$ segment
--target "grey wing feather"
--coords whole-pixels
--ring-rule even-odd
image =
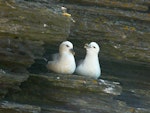
[[[83,58],[81,61],[80,59],[77,63],[77,67],[78,66],[83,62]]]
[[[54,60],[58,60],[59,58],[59,53],[56,53],[51,55],[53,61]]]

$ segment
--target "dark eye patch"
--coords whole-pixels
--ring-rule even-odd
[[[94,45],[93,48],[96,48]]]
[[[69,45],[66,45],[66,47],[69,47]]]

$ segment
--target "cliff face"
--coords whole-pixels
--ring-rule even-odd
[[[8,69],[6,64],[16,64],[22,67],[28,68],[27,67],[34,63],[34,59],[39,58],[46,52],[45,56],[47,57],[51,51],[57,51],[59,43],[63,40],[71,40],[74,44],[76,50],[77,48],[77,57],[80,52],[83,56],[83,50],[82,46],[86,43],[92,41],[98,42],[101,47],[101,51],[100,56],[104,59],[110,59],[136,61],[140,62],[149,63],[150,61],[150,38],[150,23],[149,8],[150,2],[148,1],[138,0],[129,2],[124,0],[120,1],[116,0],[111,1],[99,0],[94,1],[86,0],[71,0],[73,1],[63,0],[56,1],[50,0],[33,0],[23,1],[19,0],[15,1],[16,0],[2,1],[0,3],[1,7],[0,20],[0,40],[1,58],[0,62],[2,63],[4,67]],[[73,16],[69,17],[62,15],[61,6],[65,6],[68,10],[67,11]],[[16,66],[16,69],[9,69],[10,71],[17,70],[18,66]],[[76,22],[72,22],[71,18],[72,18]],[[20,58],[19,61],[15,59]]]
[[[63,40],[65,40],[69,33],[70,29],[70,20],[64,16],[60,14],[56,13],[50,9],[46,8],[46,6],[41,4],[37,4],[25,2],[6,1],[4,0],[5,1],[0,1],[0,11],[1,9],[0,16],[0,57],[1,67],[9,71],[20,72],[25,72],[27,68],[31,66],[31,64],[33,64],[35,59],[42,58],[43,55],[45,51],[43,46],[45,42],[51,43],[55,42],[55,44]],[[61,9],[59,8],[61,7],[57,8],[57,6],[53,7],[57,10]]]
[[[79,112],[86,113],[97,113],[102,112],[111,113],[109,112],[118,113],[122,112],[137,113],[149,113],[149,100],[150,92],[146,89],[149,89],[149,76],[150,54],[150,0],[136,0],[132,1],[124,0],[49,0],[0,0],[0,112],[10,113],[48,113],[52,112],[59,113],[71,113]],[[58,45],[64,40],[70,40],[74,45],[76,52],[76,59],[83,58],[85,53],[83,45],[91,41],[96,41],[101,47],[100,57],[102,72],[102,78],[108,80],[102,80],[98,82],[84,77],[72,75],[62,75],[44,72],[42,66],[46,62],[42,59],[48,58],[50,54],[58,51]],[[66,7],[69,14],[63,12],[61,8],[62,6]],[[29,72],[38,73],[33,75]]]
[[[146,62],[150,62],[150,48],[149,43],[150,45],[150,38],[149,40],[150,34],[150,14],[149,16],[150,11],[149,9],[150,5],[150,1],[137,0],[128,2],[129,1],[123,0],[92,0],[94,1],[86,0],[71,0],[73,1],[65,0],[60,0],[61,3],[68,8],[68,12],[72,14],[73,17],[76,22],[71,28],[70,38],[73,40],[86,41],[98,41],[101,47],[101,56],[106,57],[125,60],[137,61]]]

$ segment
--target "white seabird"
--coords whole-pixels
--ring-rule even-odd
[[[74,55],[75,52],[73,50],[73,45],[72,43],[68,41],[65,41],[61,43],[59,47],[59,53],[53,55],[52,57],[53,61],[49,61],[47,65],[47,69],[57,73],[66,74],[71,74],[75,71],[76,65]]]
[[[100,50],[99,46],[96,42],[92,42],[89,44],[85,44],[85,46],[84,46],[86,49],[86,55],[84,60],[80,61],[79,65],[77,67],[75,72],[79,75],[87,76],[91,78],[97,79],[101,74],[101,71],[99,61],[98,54]]]

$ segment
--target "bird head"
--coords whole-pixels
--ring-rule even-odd
[[[85,50],[86,48],[87,53],[96,54],[98,54],[100,50],[100,49],[99,45],[95,42],[92,42],[88,44],[86,43],[84,46]]]
[[[75,55],[75,53],[73,49],[73,44],[69,41],[65,41],[61,43],[59,47],[59,52],[62,53],[70,53],[74,55]]]

